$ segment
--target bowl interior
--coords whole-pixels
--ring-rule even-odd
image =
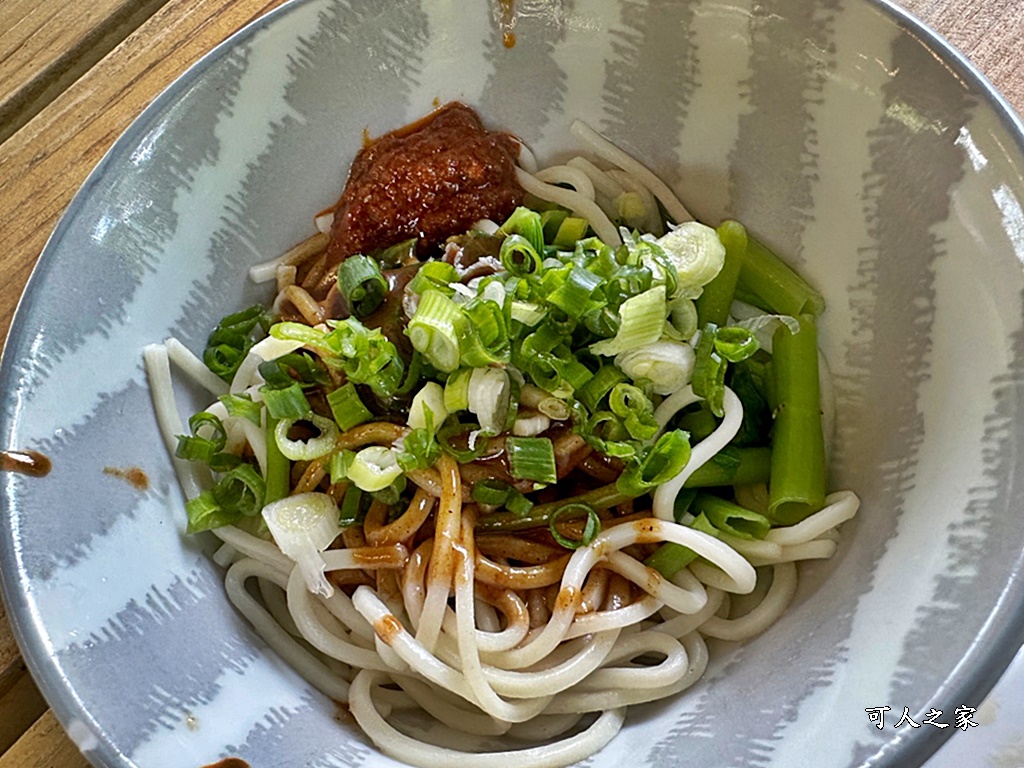
[[[834,560],[806,565],[795,605],[768,633],[742,646],[716,644],[705,680],[677,699],[631,710],[625,731],[595,759],[596,765],[643,764],[796,765],[814,751],[817,765],[919,765],[949,734],[874,728],[864,710],[879,705],[917,713],[977,704],[1009,659],[1024,621],[1020,468],[1024,230],[1021,129],[963,61],[927,33],[883,4],[729,0],[561,3],[519,1],[515,48],[506,49],[488,4],[310,0],[288,5],[219,48],[158,99],[115,146],[76,198],[38,264],[8,340],[0,384],[4,446],[44,450],[55,466],[45,481],[4,475],[0,561],[7,604],[27,657],[58,715],[93,759],[107,765],[151,765],[166,753],[197,765],[229,752],[259,765],[388,765],[338,709],[278,660],[230,608],[207,539],[185,537],[182,499],[156,428],[141,366],[141,348],[172,334],[197,351],[220,316],[271,295],[246,281],[247,266],[275,255],[312,232],[312,215],[336,199],[364,130],[376,136],[455,98],[476,106],[488,124],[517,133],[546,162],[573,152],[568,125],[581,117],[660,173],[701,220],[740,219],[820,288],[828,304],[821,332],[836,401],[832,481],[859,494],[863,503]],[[150,482],[143,492],[104,470],[142,467]],[[185,413],[205,404],[200,393],[181,388],[179,404]]]

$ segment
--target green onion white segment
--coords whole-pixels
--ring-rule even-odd
[[[444,267],[421,271],[420,293],[410,308],[409,336],[414,346],[448,382],[426,381],[413,395],[406,426],[365,423],[355,388],[328,399],[336,417],[286,415],[288,409],[302,408],[306,397],[269,382],[260,367],[302,349],[335,356],[349,381],[390,390],[402,383],[401,364],[379,357],[382,340],[359,324],[339,341],[329,326],[286,324],[260,342],[243,346],[235,374],[226,382],[175,339],[146,348],[144,358],[161,432],[172,457],[186,428],[174,400],[169,364],[217,399],[207,422],[222,425],[187,437],[206,455],[230,463],[245,452],[258,470],[256,480],[265,485],[264,529],[228,510],[264,490],[245,475],[175,457],[172,459],[186,498],[206,498],[207,528],[225,542],[214,558],[227,569],[227,596],[277,652],[328,697],[347,703],[363,730],[386,753],[416,766],[563,766],[583,760],[604,746],[622,728],[625,706],[669,697],[693,685],[708,665],[705,637],[745,640],[768,628],[787,608],[796,588],[798,560],[829,557],[836,551],[837,527],[857,513],[858,498],[848,490],[815,501],[804,493],[800,476],[776,484],[788,489],[785,499],[761,485],[741,486],[735,497],[759,509],[749,513],[765,521],[771,508],[796,510],[805,516],[793,525],[775,525],[760,539],[709,526],[705,515],[678,510],[677,497],[696,480],[710,486],[742,475],[743,454],[728,446],[744,427],[744,401],[724,383],[727,362],[739,347],[712,324],[695,335],[698,314],[692,299],[735,309],[732,322],[770,348],[773,334],[793,332],[822,311],[820,296],[756,244],[746,254],[759,261],[749,268],[735,262],[734,232],[722,237],[692,217],[660,178],[578,120],[571,131],[595,156],[537,171],[525,146],[518,179],[526,191],[586,221],[603,245],[650,251],[638,264],[658,278],[621,301],[613,329],[588,346],[597,372],[551,353],[561,341],[546,323],[560,320],[557,309],[587,307],[598,278],[574,270],[543,305],[500,282],[469,289]],[[594,430],[586,441],[626,467],[619,481],[565,501],[537,504],[523,495],[557,479],[558,449],[543,435],[556,422]],[[405,515],[346,547],[332,548],[355,517],[361,494],[385,494],[406,481],[418,489],[406,514],[438,520],[434,539],[414,547],[410,539],[390,540],[382,531],[402,525]],[[476,548],[476,538],[494,530],[514,538],[518,525],[541,524],[567,553],[551,564],[492,563]],[[496,437],[503,439],[514,477],[526,490],[483,487],[473,496],[453,456],[471,464]],[[485,303],[510,300],[512,320],[538,332],[531,356],[543,362],[525,374],[508,361],[501,321]],[[563,267],[545,262],[543,232],[509,229],[502,265],[527,277],[534,270]],[[322,234],[252,271],[254,281],[294,279],[295,266],[327,242]],[[330,494],[300,488],[287,476],[292,461],[305,469],[300,483],[315,489],[324,476],[357,488],[340,506]],[[799,411],[798,435],[809,419],[800,377],[806,376],[806,350],[785,382]],[[652,495],[650,517],[606,519],[604,510]],[[331,573],[384,573],[376,587],[334,588]],[[730,594],[763,593],[761,601],[743,617],[729,617]],[[495,568],[536,587],[514,590],[494,581]],[[799,474],[799,447],[789,446],[782,471]],[[378,286],[370,259],[352,280]],[[448,421],[460,411],[476,420],[458,432]],[[660,547],[646,562],[625,552]],[[293,438],[293,429],[301,421],[316,434]],[[413,712],[427,725],[419,730],[403,724]],[[234,316],[225,336],[253,320]],[[689,418],[692,441],[674,425]],[[472,346],[462,343],[470,324],[477,333]],[[706,435],[693,407],[703,406]],[[262,601],[246,586],[254,580]],[[494,751],[493,737],[508,740]]]

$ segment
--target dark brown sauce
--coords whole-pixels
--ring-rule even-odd
[[[251,768],[250,764],[240,758],[230,757],[218,761],[218,762],[201,767],[203,768]]]
[[[43,454],[33,450],[22,451],[13,450],[9,451],[0,451],[0,471],[14,472],[33,477],[43,477],[49,474],[52,468],[52,461]]]
[[[150,485],[148,476],[143,470],[137,467],[120,468],[107,466],[103,469],[103,473],[124,480],[133,486],[136,490],[143,491],[147,491]]]

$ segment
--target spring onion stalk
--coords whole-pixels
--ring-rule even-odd
[[[726,364],[715,347],[715,339],[718,330],[716,326],[708,324],[701,333],[695,352],[695,360],[692,381],[693,392],[704,398],[712,413],[721,418],[724,414],[724,399]]]
[[[771,452],[769,448],[726,448],[725,456],[720,463],[717,456],[693,472],[684,484],[684,488],[704,488],[751,484],[768,481],[771,462]],[[529,513],[515,519],[500,513],[482,515],[477,522],[477,527],[482,530],[522,530],[547,526],[552,513],[565,504],[578,502],[583,503],[599,511],[612,508],[638,495],[624,493],[617,486],[616,482],[559,501],[535,505]]]
[[[422,294],[416,313],[408,323],[407,333],[414,348],[419,352],[439,371],[447,373],[458,368],[460,360],[460,337],[466,333],[466,319],[460,308],[449,298],[437,290],[429,289]]]
[[[369,446],[357,452],[348,468],[347,476],[350,481],[363,491],[374,492],[382,490],[390,485],[403,473],[398,461],[398,453],[393,449],[381,446]]]
[[[353,484],[349,484],[345,489],[339,512],[339,526],[345,528],[360,522],[364,516],[364,508],[363,504],[364,492]]]
[[[777,403],[772,439],[773,444],[771,470],[769,513],[773,521],[784,526],[799,522],[825,505],[825,464],[824,441],[821,422],[816,326],[812,315],[800,315],[800,333],[790,334],[788,329],[780,329],[775,333],[773,364]]]
[[[713,280],[723,268],[726,250],[714,229],[694,221],[688,221],[654,241],[667,255],[677,272],[678,285],[671,298],[681,297],[694,298],[700,296],[704,286]]]
[[[444,401],[444,388],[436,382],[427,382],[414,397],[409,411],[408,424],[413,429],[428,429],[433,434],[438,430],[447,418],[449,413]]]
[[[688,547],[671,542],[664,543],[651,555],[643,563],[649,567],[654,569],[667,579],[673,579],[678,572],[698,558],[698,554]],[[688,524],[690,528],[718,538],[719,532],[704,514],[700,514]]]
[[[796,316],[803,314],[819,315],[825,310],[825,303],[821,295],[777,256],[748,233],[746,256],[739,276],[738,287],[744,289],[738,297],[749,303],[769,309],[778,314]]]
[[[702,294],[695,300],[700,328],[710,322],[720,327],[727,324],[741,269],[744,263],[747,246],[747,234],[745,228],[737,221],[725,221],[717,229],[718,236],[725,249],[725,254],[722,268],[715,278],[705,285]]]
[[[515,478],[549,484],[557,481],[556,467],[553,446],[550,438],[538,437],[508,437],[506,441],[506,449],[508,456],[511,475]]]
[[[628,350],[654,343],[660,338],[667,313],[665,286],[657,286],[626,300],[619,307],[620,325],[614,338],[600,341],[589,346],[594,355],[613,356]]]
[[[310,592],[330,598],[334,590],[324,573],[326,565],[321,555],[341,532],[342,528],[339,524],[340,512],[332,497],[322,493],[302,493],[279,500],[265,506],[262,513],[275,542],[283,553],[297,563]]]
[[[691,508],[694,514],[703,513],[717,530],[744,539],[763,539],[771,527],[771,522],[763,515],[717,496],[706,493],[698,493],[692,503]]]
[[[342,261],[337,270],[337,285],[339,291],[351,310],[352,314],[359,318],[363,318],[375,311],[381,304],[388,290],[388,284],[381,272],[380,265],[376,260],[361,254],[354,254]]]
[[[319,430],[320,434],[307,440],[292,440],[289,436],[289,432],[298,420],[289,418],[280,419],[276,425],[274,433],[274,442],[284,457],[293,461],[308,461],[323,457],[332,451],[339,435],[338,426],[330,419],[309,412],[303,419],[311,424]]]
[[[760,345],[755,335],[750,331],[744,328],[733,326],[719,328],[714,340],[715,350],[728,362],[737,363],[747,359],[759,349]]]
[[[364,405],[357,392],[354,384],[349,382],[328,394],[326,399],[331,410],[334,420],[342,431],[346,431],[354,427],[371,420],[374,416]]]

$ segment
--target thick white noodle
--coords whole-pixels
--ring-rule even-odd
[[[518,142],[520,149],[517,161],[520,167],[529,173],[536,173],[539,168],[538,163],[532,151],[525,143]]]
[[[147,345],[143,351],[144,362],[150,387],[150,391],[159,428],[167,451],[170,457],[184,495],[189,499],[199,496],[204,490],[212,485],[212,478],[209,471],[192,462],[176,457],[177,435],[187,434],[175,401],[168,354],[165,346],[161,344]]]
[[[795,594],[798,581],[796,566],[792,563],[782,563],[774,566],[772,583],[764,599],[754,608],[743,616],[733,619],[710,617],[699,629],[700,633],[706,636],[731,641],[740,641],[752,638],[769,628],[784,612],[791,602]]]
[[[694,393],[691,384],[687,385],[664,399],[654,410],[653,417],[659,426],[658,435],[662,433],[671,419],[680,411],[688,406],[703,399]]]
[[[575,120],[572,124],[570,130],[577,139],[600,157],[630,174],[652,192],[664,207],[670,219],[677,224],[693,220],[693,217],[667,185],[656,175],[642,164],[580,120]]]
[[[217,376],[195,355],[176,338],[170,337],[164,343],[169,358],[181,371],[198,384],[215,396],[219,396],[228,393],[228,386],[221,378]]]
[[[517,171],[517,179],[524,190],[540,198],[560,205],[587,219],[597,236],[606,244],[614,248],[623,243],[618,231],[604,212],[596,203],[575,191],[545,183],[520,168]]]
[[[245,587],[245,582],[248,578],[257,577],[269,580],[284,588],[288,581],[274,568],[250,558],[246,558],[235,563],[228,571],[225,578],[225,586],[229,599],[254,627],[267,644],[306,679],[327,696],[341,702],[348,701],[349,684],[306,650],[284,629],[273,618],[249,593]]]
[[[689,615],[679,614],[666,619],[660,623],[652,625],[651,630],[667,634],[678,639],[695,631],[717,612],[722,605],[727,593],[713,587],[707,587],[708,601],[704,607],[698,613]],[[670,611],[663,610],[663,616]]]
[[[732,390],[726,386],[723,404],[725,417],[714,432],[695,446],[687,463],[678,475],[657,488],[654,495],[653,511],[655,516],[663,520],[673,520],[675,500],[687,479],[699,468],[725,447],[736,434],[742,422],[742,403]]]
[[[773,529],[765,537],[767,541],[782,545],[792,545],[805,543],[818,538],[823,534],[855,516],[860,504],[859,498],[852,491],[842,490],[826,496],[826,506],[793,526]]]
[[[349,703],[352,713],[361,727],[380,749],[394,758],[427,768],[506,768],[510,765],[525,768],[562,768],[584,759],[605,746],[621,729],[625,714],[623,708],[604,712],[586,731],[553,744],[523,749],[484,753],[463,752],[427,744],[404,734],[393,727],[377,711],[373,701],[373,688],[388,682],[388,678],[376,672],[361,671],[354,678]]]
[[[834,540],[822,539],[815,540],[783,547],[782,553],[777,557],[749,557],[749,562],[754,566],[771,565],[784,562],[792,562],[811,559],[829,559],[834,555],[838,545]]]
[[[252,558],[271,566],[286,578],[291,572],[295,564],[292,560],[282,553],[275,544],[251,535],[233,526],[224,526],[211,531],[219,538],[247,557]]]
[[[589,177],[596,193],[600,193],[612,201],[624,192],[622,186],[611,177],[607,172],[600,169],[589,160],[581,156],[577,156],[567,161],[566,165],[580,170]]]
[[[535,173],[534,177],[545,183],[554,185],[569,184],[577,193],[590,200],[595,200],[595,187],[587,174],[580,170],[567,165],[547,167]]]

